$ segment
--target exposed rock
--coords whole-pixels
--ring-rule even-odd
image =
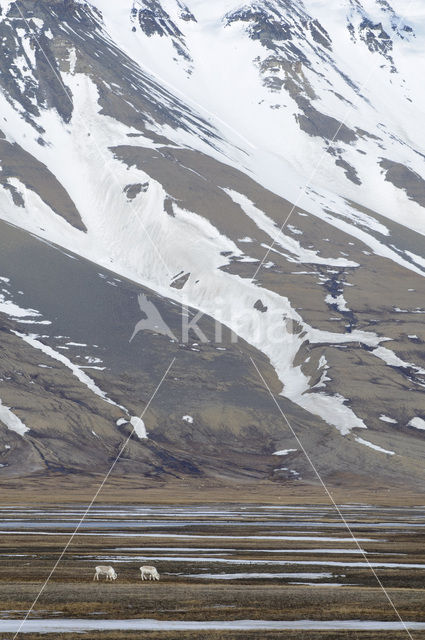
[[[170,37],[174,47],[179,55],[189,62],[192,60],[185,44],[183,34],[176,24],[172,20],[168,13],[164,10],[159,0],[139,0],[139,3],[133,5],[132,12],[133,19],[137,21],[143,32],[149,37],[156,35]],[[181,6],[182,11],[181,16],[185,21],[196,21],[193,15],[185,6]]]
[[[312,136],[318,136],[328,140],[344,142],[350,144],[357,140],[357,134],[345,124],[332,117],[322,113],[315,108],[308,100],[299,95],[296,99],[298,105],[303,112],[303,114],[295,116],[301,129]]]
[[[383,158],[380,163],[380,166],[385,170],[385,179],[390,182],[396,187],[405,191],[409,199],[413,200],[423,207],[425,207],[425,180],[417,173],[403,164],[387,159]]]
[[[264,77],[264,84],[273,90],[279,90],[283,87],[294,99],[299,95],[303,95],[311,99],[315,99],[317,97],[314,90],[303,71],[303,65],[301,61],[291,62],[276,54],[271,54],[258,65],[261,73]],[[282,74],[283,78],[278,75]]]
[[[260,299],[256,301],[254,305],[254,308],[263,313],[265,313],[267,310],[267,306],[264,305]]]
[[[87,230],[75,205],[63,186],[44,164],[23,149],[17,144],[12,144],[4,140],[0,140],[0,180],[12,194],[15,202],[20,206],[24,206],[24,198],[17,188],[7,181],[11,178],[17,178],[26,187],[34,192],[55,212],[76,228],[83,231]]]
[[[143,185],[141,183],[137,183],[135,184],[131,184],[127,185],[124,189],[124,191],[126,195],[129,200],[133,200],[142,192],[147,190],[143,189]]]
[[[361,185],[362,183],[355,168],[346,161],[340,156],[336,159],[335,164],[343,168],[346,176],[350,181],[357,185]]]

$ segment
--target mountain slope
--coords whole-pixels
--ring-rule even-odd
[[[274,475],[273,447],[285,447],[287,438],[272,405],[248,357],[252,352],[267,370],[266,355],[278,375],[267,374],[307,445],[315,449],[325,476],[345,471],[367,478],[378,461],[382,476],[413,483],[424,474],[420,460],[424,443],[421,418],[425,418],[423,340],[425,246],[423,160],[425,141],[416,123],[422,114],[421,88],[412,81],[420,69],[421,15],[406,21],[386,2],[345,2],[329,11],[324,3],[274,0],[244,5],[228,0],[212,4],[201,1],[80,2],[56,0],[3,2],[0,29],[5,54],[0,78],[2,114],[0,211],[3,220],[139,285],[156,292],[156,303],[170,309],[171,301],[197,309],[234,331],[242,341],[237,348],[198,336],[194,340],[217,359],[221,348],[232,351],[234,386],[220,383],[222,364],[208,368],[203,359],[178,393],[169,392],[153,422],[174,459],[161,466],[161,451],[134,451],[142,473],[183,472],[195,452],[189,471],[235,474],[234,460],[241,473]],[[108,441],[105,453],[98,447],[95,462],[103,468],[123,435],[115,423],[122,413],[129,418],[144,406],[133,401],[147,377],[160,379],[180,343],[179,353],[197,354],[180,335],[175,343],[165,336],[148,337],[150,359],[134,361],[143,330],[122,350],[134,330],[122,306],[108,330],[110,378],[95,369],[95,384],[106,382],[109,402],[92,391],[82,403],[100,405],[85,418],[90,429]],[[31,430],[16,439],[54,438],[41,455],[39,444],[31,444],[31,469],[87,467],[81,447],[68,443],[62,456],[65,434],[75,427],[74,408],[49,400],[56,408],[37,419],[31,403],[23,421]],[[91,327],[103,324],[95,312],[85,314],[77,335],[71,335],[75,291],[59,295],[60,281],[54,280],[49,322],[65,302],[67,326],[42,339],[53,350],[57,335],[70,335],[70,342],[91,344]],[[30,361],[42,349],[27,332],[16,327],[16,291],[3,288],[5,358],[19,345]],[[186,415],[190,384],[195,384],[202,433],[200,449],[184,420],[170,438],[167,416]],[[20,290],[34,292],[29,307],[42,311],[44,264],[53,260],[50,248],[36,240],[39,287],[27,280]],[[29,398],[10,389],[0,392],[3,405],[23,410]],[[1,275],[13,284],[21,268],[14,253],[3,262]],[[111,286],[87,285],[86,298],[102,301]],[[311,471],[298,451],[293,475],[311,479]],[[75,387],[75,370],[61,384],[66,390]],[[71,275],[67,267],[66,279],[86,282],[87,274]],[[81,354],[70,351],[68,373]],[[64,429],[57,428],[56,413],[64,415]],[[17,474],[21,459],[8,456]],[[12,230],[2,226],[6,247]],[[288,467],[275,477],[291,478]],[[240,447],[254,456],[249,465]],[[44,397],[45,387],[36,390],[35,399]],[[53,384],[52,395],[63,393]]]

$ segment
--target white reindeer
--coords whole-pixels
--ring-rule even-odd
[[[115,571],[112,566],[99,565],[101,566],[95,566],[95,574],[93,580],[99,580],[99,576],[101,575],[105,575],[107,581],[110,580],[110,581],[115,580],[117,579],[117,575]]]
[[[159,580],[160,578],[159,574],[156,568],[152,566],[142,566],[140,567],[141,575],[141,579],[144,580]]]

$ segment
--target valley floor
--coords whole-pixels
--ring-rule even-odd
[[[323,504],[182,504],[103,504],[93,507],[36,604],[27,629],[23,626],[20,637],[30,640],[41,637],[75,639],[82,637],[98,640],[131,640],[142,637],[151,640],[226,640],[248,638],[329,640],[343,637],[366,640],[397,640],[408,636],[391,605],[389,597],[415,640],[425,638],[425,515],[422,507],[341,504],[341,509],[355,537],[356,543],[333,508]],[[15,504],[0,508],[0,632],[3,640],[13,638],[18,625],[29,608],[83,514],[84,506],[77,504],[24,507]],[[116,582],[93,582],[94,565],[111,564],[119,574]],[[161,574],[160,582],[141,582],[139,568],[142,564],[155,565]],[[374,570],[388,593],[379,586]]]
[[[111,475],[96,499],[97,504],[133,505],[148,504],[231,504],[312,505],[328,505],[331,501],[321,485],[295,481],[291,483],[281,484],[265,479],[253,480],[250,476],[243,482],[240,473],[236,479],[228,477],[175,479],[169,482],[128,474],[124,475]],[[92,475],[52,473],[36,475],[31,477],[5,478],[0,481],[0,505],[34,505],[89,504],[104,479],[104,474],[98,473]],[[358,476],[340,473],[335,475],[334,482],[327,481],[328,489],[337,504],[353,504],[357,503],[388,506],[412,506],[425,504],[425,489],[420,484],[415,491],[411,485],[384,484],[382,480],[367,476],[360,485]]]

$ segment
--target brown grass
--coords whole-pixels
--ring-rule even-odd
[[[290,505],[301,504],[330,505],[330,500],[321,487],[313,484],[300,484],[283,485],[269,481],[254,481],[250,480],[245,483],[231,483],[210,478],[201,481],[191,480],[176,480],[169,484],[136,476],[110,477],[98,497],[96,504],[205,504],[209,503]],[[62,504],[88,504],[97,490],[103,479],[103,475],[95,474],[86,476],[76,475],[51,474],[25,478],[3,480],[0,484],[0,505],[57,505],[59,499]],[[390,492],[386,486],[375,485],[371,478],[368,487],[351,485],[349,490],[344,486],[329,486],[335,501],[342,504],[355,503],[390,506],[425,504],[425,491],[414,491],[402,486],[393,486]]]

